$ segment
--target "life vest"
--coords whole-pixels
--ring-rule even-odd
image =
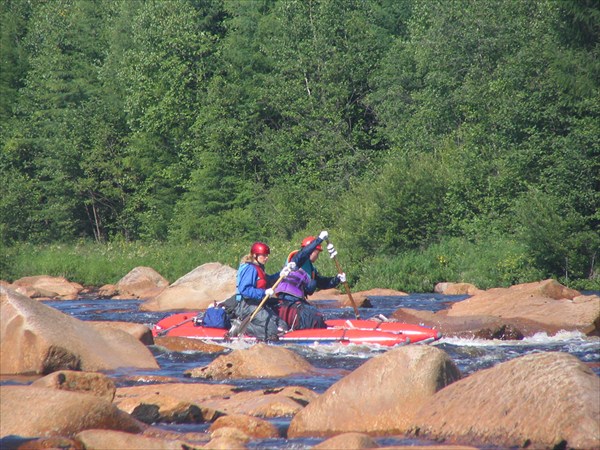
[[[258,279],[256,285],[257,288],[263,289],[267,289],[267,279],[266,274],[264,270],[264,268],[257,264],[252,263],[255,267],[257,271]]]
[[[309,275],[311,279],[315,279],[316,277],[316,271],[309,258],[307,260],[301,268]],[[287,262],[290,262],[299,251],[300,250],[293,250],[288,256]]]
[[[305,292],[305,288],[310,279],[310,278],[304,270],[300,269],[296,271],[292,271],[287,277],[285,277],[275,290],[276,294],[283,293],[288,294],[297,298],[302,299],[306,296]]]

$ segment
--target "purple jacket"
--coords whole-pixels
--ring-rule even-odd
[[[316,284],[303,269],[299,269],[292,272],[278,284],[275,290],[275,294],[283,293],[303,299],[308,295],[312,294],[316,288]]]

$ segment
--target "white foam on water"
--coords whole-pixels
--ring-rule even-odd
[[[455,346],[486,347],[511,346],[551,345],[551,344],[572,342],[596,344],[600,344],[600,338],[596,337],[589,337],[582,333],[577,331],[566,331],[562,330],[554,335],[549,335],[544,332],[537,333],[532,336],[519,340],[510,340],[488,339],[472,338],[444,337],[431,345],[449,344]]]

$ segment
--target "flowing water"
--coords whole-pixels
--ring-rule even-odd
[[[447,352],[465,376],[474,372],[526,354],[545,351],[559,351],[571,354],[588,364],[600,376],[600,338],[591,338],[577,332],[562,332],[554,336],[541,333],[520,341],[508,341],[452,338],[444,338],[432,344]],[[125,321],[145,324],[150,326],[174,312],[147,312],[139,311],[140,300],[107,300],[91,298],[83,298],[73,301],[53,301],[44,303],[81,320],[106,321]],[[382,353],[385,349],[363,346],[349,346],[287,345],[315,366],[323,368],[353,370],[372,357]],[[439,294],[412,294],[407,296],[375,297],[370,298],[373,308],[361,308],[361,317],[366,318],[381,314],[388,316],[399,307],[434,311],[446,308],[453,302],[462,300],[467,296],[447,296]],[[158,371],[135,371],[136,375],[151,374],[177,378],[179,382],[194,383],[192,379],[183,376],[184,371],[209,364],[218,355],[195,352],[171,352],[159,347],[150,346],[160,366]],[[249,389],[271,388],[286,385],[301,385],[320,393],[324,391],[341,377],[338,371],[326,371],[327,375],[320,376],[269,380],[265,379],[227,380],[226,383]],[[249,448],[264,449],[271,448],[294,449],[309,448],[323,439],[283,439],[255,440],[248,444]],[[326,302],[318,302],[320,309],[329,318],[354,318],[353,310],[349,308],[339,309]],[[434,443],[419,439],[402,439],[388,437],[375,439],[379,445],[426,445]],[[209,424],[169,425],[158,424],[162,428],[184,432],[204,432]],[[121,381],[132,372],[111,374],[118,386],[131,385],[132,381]],[[284,418],[273,421],[284,433],[291,419]]]

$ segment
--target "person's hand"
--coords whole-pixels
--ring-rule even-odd
[[[328,233],[327,231],[323,231],[319,234],[319,238],[324,241],[327,240],[328,240]]]
[[[293,262],[288,262],[286,266],[286,267],[290,269],[290,271],[292,271],[296,270],[296,263],[292,261]]]
[[[269,297],[273,296],[274,292],[275,291],[271,288],[269,288],[265,290],[265,296]]]
[[[341,273],[337,275],[337,277],[341,283],[345,283],[346,281],[346,275],[345,273]]]
[[[337,255],[337,252],[333,245],[331,243],[327,245],[327,249],[329,254],[332,259]]]
[[[292,269],[290,268],[286,265],[287,266],[284,266],[280,272],[280,277],[286,278],[284,277],[286,277],[291,273]]]

